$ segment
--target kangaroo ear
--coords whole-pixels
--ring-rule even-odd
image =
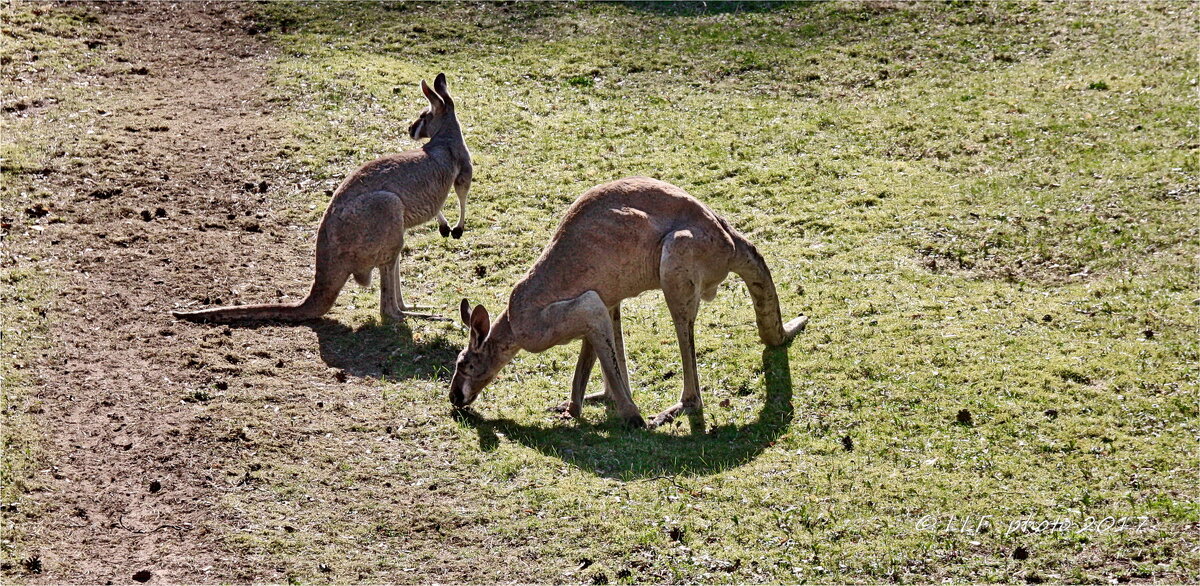
[[[476,339],[480,342],[486,338],[490,331],[490,317],[487,310],[481,305],[477,305],[474,309],[470,317],[470,328]]]
[[[460,314],[462,321],[464,325],[470,326],[471,320],[471,312],[469,303],[467,299],[463,298],[460,304]]]
[[[434,114],[440,114],[445,108],[445,101],[422,80],[420,84],[421,89],[428,101]]]
[[[437,94],[441,97],[446,104],[447,107],[452,107],[453,103],[452,99],[448,90],[447,80],[444,73],[439,73],[436,77],[433,86],[433,88]]]

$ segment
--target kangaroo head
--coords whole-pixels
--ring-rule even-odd
[[[432,90],[423,79],[420,84],[422,91],[429,102],[429,106],[422,111],[416,120],[410,125],[409,132],[412,139],[432,138],[444,130],[457,127],[457,121],[455,115],[454,103],[449,93],[445,73],[439,73],[435,79]]]
[[[458,356],[450,387],[450,402],[457,408],[462,408],[472,403],[512,356],[511,351],[502,343],[488,337],[492,330],[488,311],[481,305],[477,305],[472,311],[467,300],[463,299],[460,305],[461,318],[470,329],[468,345]]]

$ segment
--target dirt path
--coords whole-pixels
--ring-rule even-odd
[[[15,573],[31,582],[129,583],[137,572],[150,571],[152,583],[277,579],[281,576],[234,558],[220,539],[220,528],[237,527],[238,521],[219,501],[252,471],[223,469],[253,447],[249,430],[237,427],[236,409],[223,421],[206,404],[232,385],[251,386],[240,375],[272,380],[271,389],[292,387],[289,377],[330,377],[315,353],[315,334],[308,328],[281,328],[265,341],[262,330],[194,326],[175,322],[166,312],[178,303],[212,294],[211,302],[276,298],[278,289],[300,295],[310,274],[311,226],[292,226],[270,203],[292,180],[273,167],[281,132],[272,125],[264,90],[269,53],[239,5],[186,3],[97,4],[87,8],[116,33],[104,42],[105,62],[71,84],[88,83],[87,106],[80,119],[85,130],[52,129],[73,135],[40,182],[52,196],[43,205],[63,220],[11,240],[13,253],[32,252],[62,287],[54,304],[51,351],[38,365],[35,415],[47,443],[48,461],[36,480],[32,509],[41,515],[26,526],[29,551],[41,560],[41,573]],[[263,274],[257,267],[286,272],[287,280]]]

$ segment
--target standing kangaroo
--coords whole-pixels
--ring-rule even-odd
[[[430,139],[422,148],[385,156],[364,165],[350,175],[336,190],[318,229],[315,257],[315,277],[308,296],[297,304],[266,304],[224,307],[194,311],[174,311],[173,316],[194,321],[272,320],[298,321],[320,317],[330,309],[351,274],[360,285],[369,286],[373,269],[379,268],[381,275],[381,316],[401,320],[405,315],[422,316],[408,311],[425,307],[405,306],[399,287],[399,261],[403,248],[405,231],[436,217],[441,235],[458,238],[463,234],[467,199],[472,176],[471,158],[464,141],[444,74],[438,73],[432,89],[422,80],[420,86],[430,104],[408,128],[412,139]],[[458,196],[459,214],[457,225],[451,230],[441,210],[452,186]]]
[[[649,426],[657,427],[684,413],[691,415],[693,427],[703,428],[702,404],[697,375],[693,331],[700,300],[712,301],[719,285],[731,271],[743,277],[753,298],[760,340],[771,347],[785,344],[804,328],[809,318],[802,316],[783,324],[776,291],[769,269],[753,245],[714,212],[676,186],[649,178],[628,178],[592,188],[579,197],[567,211],[550,243],[522,281],[515,286],[506,309],[493,323],[482,304],[471,310],[465,298],[460,305],[461,317],[470,329],[468,346],[459,355],[450,388],[450,401],[457,409],[470,404],[520,349],[536,353],[582,337],[582,347],[575,371],[570,400],[556,407],[571,417],[579,417],[584,400],[611,402],[628,425],[645,428],[645,423],[630,394],[620,318],[620,301],[661,287],[675,327],[682,357],[684,389],[679,403],[655,417]],[[583,393],[597,357],[601,362],[605,391],[584,397]]]

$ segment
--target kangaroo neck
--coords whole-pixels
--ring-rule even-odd
[[[516,342],[510,323],[507,310],[496,319],[483,343],[483,350],[495,358],[492,371],[496,372],[509,362],[521,348]]]
[[[436,134],[431,137],[424,147],[427,149],[441,147],[447,148],[454,159],[461,163],[470,164],[470,155],[465,143],[460,126],[456,118],[453,118]]]

